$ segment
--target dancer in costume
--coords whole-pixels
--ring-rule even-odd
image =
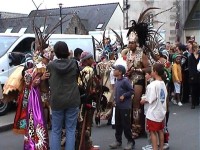
[[[143,92],[144,82],[145,84],[144,72],[149,70],[150,68],[150,58],[149,60],[146,54],[151,54],[152,58],[155,59],[155,55],[154,57],[153,53],[154,47],[153,49],[152,45],[155,45],[154,41],[159,41],[157,37],[160,37],[159,33],[152,28],[154,27],[149,26],[149,23],[147,18],[149,18],[148,12],[153,9],[158,9],[160,8],[150,7],[152,8],[148,8],[141,13],[137,21],[133,20],[131,21],[132,25],[129,29],[127,35],[129,39],[128,49],[123,50],[121,54],[122,54],[123,58],[125,55],[126,61],[127,59],[128,69],[127,74],[130,78],[132,81],[134,86],[135,92],[133,103],[133,123],[132,127],[133,137],[136,138],[141,134],[141,130],[143,134],[145,132],[144,128],[145,127],[140,125],[144,125],[144,117],[140,116],[144,114],[141,111],[140,100]],[[162,13],[161,11],[159,14]]]
[[[21,134],[25,134],[25,133],[27,126],[27,110],[29,94],[31,88],[31,84],[32,72],[31,67],[32,69],[34,65],[33,63],[33,59],[31,54],[26,54],[25,59],[25,64],[24,68],[21,73],[23,78],[23,89],[21,93],[20,91],[17,101],[17,108],[14,121],[13,127],[13,131],[16,133]]]
[[[133,103],[133,111],[132,118],[133,116],[132,133],[133,137],[136,138],[139,136],[142,131],[142,126],[144,123],[144,117],[141,109],[140,100],[144,89],[143,89],[145,85],[145,79],[144,77],[145,69],[149,68],[149,62],[147,57],[143,52],[143,51],[142,47],[139,47],[138,42],[138,41],[135,36],[135,39],[130,39],[129,41],[128,48],[123,50],[122,53],[122,57],[126,57],[127,64],[128,68],[127,74],[130,78],[134,87],[135,93]],[[142,120],[141,118],[142,116]]]
[[[49,91],[48,86],[46,79],[46,66],[52,58],[52,53],[46,49],[42,51],[44,52],[38,54],[42,57],[40,63],[35,65],[35,67],[31,69],[27,70],[27,72],[29,76],[31,85],[28,100],[27,122],[27,126],[26,131],[24,138],[24,150],[34,150],[41,149],[45,150],[49,149],[49,145],[48,134],[47,125],[44,113],[44,108],[43,106],[44,102],[42,102],[42,97],[44,97],[44,95],[48,95]]]
[[[91,53],[83,51],[81,55],[80,60],[81,60],[79,85],[83,90],[84,88],[84,93],[81,92],[81,108],[79,114],[77,129],[77,134],[76,149],[83,150],[90,150],[92,147],[91,135],[91,131],[93,119],[93,117],[95,109],[99,109],[100,96],[102,92],[101,89],[102,89],[100,85],[100,79],[97,75],[95,67],[93,69],[94,61],[93,56]]]

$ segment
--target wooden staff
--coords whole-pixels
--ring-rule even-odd
[[[85,134],[86,120],[87,114],[87,110],[85,110],[84,118],[82,126],[81,135],[79,146],[79,150],[85,150]]]

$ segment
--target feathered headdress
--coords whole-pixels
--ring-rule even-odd
[[[155,34],[155,30],[153,30],[153,27],[149,26],[149,21],[148,23],[149,17],[149,13],[150,15],[149,11],[155,9],[160,9],[156,7],[150,7],[140,14],[140,15],[137,22],[135,20],[131,20],[132,24],[132,25],[129,29],[127,34],[127,38],[128,36],[130,40],[133,40],[138,42],[140,47],[146,46],[147,45],[147,41],[149,41],[153,38],[152,34]]]

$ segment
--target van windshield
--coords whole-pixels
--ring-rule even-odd
[[[18,38],[17,36],[13,37],[15,36],[4,36],[0,35],[0,57],[2,57],[7,51],[10,47]]]

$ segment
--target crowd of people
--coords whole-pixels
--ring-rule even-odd
[[[135,139],[146,133],[151,140],[150,145],[144,146],[143,150],[151,149],[156,150],[159,142],[159,149],[167,149],[169,146],[168,141],[163,134],[168,134],[167,125],[169,114],[169,103],[170,101],[175,105],[181,106],[189,102],[189,95],[191,95],[191,109],[195,109],[199,104],[199,94],[198,89],[200,85],[200,71],[198,66],[200,61],[199,46],[196,42],[191,40],[185,45],[179,43],[173,47],[169,42],[161,45],[153,51],[156,59],[152,62],[135,40],[129,40],[128,45],[118,55],[114,55],[110,46],[110,50],[104,49],[105,53],[102,53],[100,62],[94,62],[94,56],[90,53],[78,48],[74,51],[74,56],[70,55],[67,44],[61,41],[57,42],[54,46],[45,48],[41,54],[37,52],[33,55],[29,54],[26,55],[26,62],[21,73],[23,87],[18,96],[17,107],[13,129],[14,133],[24,134],[24,149],[30,150],[39,148],[56,150],[61,149],[62,133],[65,132],[65,150],[71,150],[76,149],[87,150],[92,149],[92,142],[90,137],[92,130],[93,118],[100,119],[105,115],[109,123],[114,114],[114,124],[116,141],[108,146],[112,149],[116,149],[122,145],[122,134],[123,130],[128,142],[125,149],[133,149],[135,144]],[[101,101],[102,95],[106,95],[106,103],[104,107],[107,108],[108,104],[112,103],[111,111],[108,113],[101,115],[105,110]],[[105,83],[101,82],[105,77],[101,74],[106,71],[110,72]],[[48,129],[52,129],[51,133],[50,144],[49,143]],[[104,85],[108,86],[107,95],[103,91]]]
[[[140,22],[135,23],[129,28],[128,35],[128,45],[121,44],[119,39],[111,46],[110,39],[104,37],[102,48],[103,51],[100,56],[97,63],[94,55],[80,48],[75,49],[73,54],[68,48],[67,43],[59,41],[52,47],[41,41],[35,42],[35,46],[31,53],[25,56],[26,61],[24,66],[18,66],[23,69],[17,69],[10,78],[15,77],[9,80],[16,83],[18,91],[17,107],[13,129],[14,133],[24,134],[24,150],[60,150],[61,146],[65,145],[65,150],[90,150],[94,149],[91,138],[92,128],[94,120],[98,126],[101,119],[108,119],[108,124],[112,124],[115,131],[116,140],[108,146],[112,149],[116,149],[122,145],[122,133],[123,131],[127,140],[127,144],[124,149],[129,150],[133,149],[135,145],[135,139],[146,133],[149,140],[149,145],[142,147],[143,150],[161,150],[169,148],[168,137],[169,101],[176,105],[181,106],[189,102],[189,95],[191,95],[191,109],[195,109],[199,104],[199,100],[200,94],[198,90],[200,87],[200,55],[198,43],[193,40],[189,40],[186,45],[179,43],[173,44],[166,42],[165,44],[152,41],[148,38],[152,31],[149,31],[148,23]],[[153,42],[154,49],[147,44]],[[52,130],[49,138],[48,128]],[[8,81],[5,87],[10,87]],[[108,112],[104,113],[108,108]],[[0,98],[2,97],[0,92]]]

